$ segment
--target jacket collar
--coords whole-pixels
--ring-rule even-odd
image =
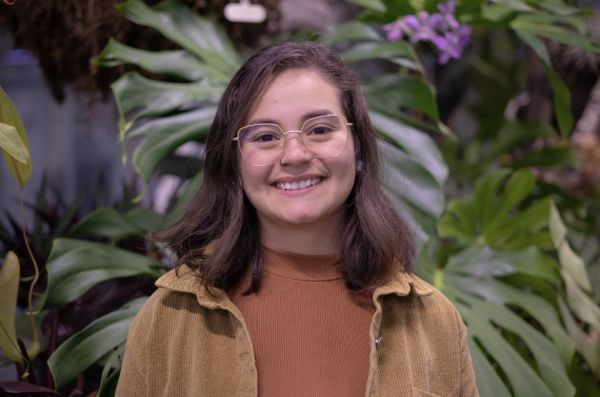
[[[413,273],[403,272],[398,271],[387,282],[375,289],[374,294],[374,298],[378,298],[379,296],[390,295],[407,296],[411,294],[420,297],[431,295],[434,291],[433,287]]]
[[[171,270],[158,279],[155,284],[158,287],[167,289],[178,292],[195,294],[200,305],[210,309],[231,309],[232,304],[223,290],[216,288],[212,288],[213,294],[209,293],[207,289],[202,283],[200,277],[196,274],[187,266],[184,265],[179,268],[178,272]],[[374,299],[387,295],[407,296],[411,294],[420,297],[431,295],[434,291],[433,287],[412,273],[398,272],[385,283],[375,289],[373,295]]]

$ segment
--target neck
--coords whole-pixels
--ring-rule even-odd
[[[320,225],[308,224],[286,225],[271,222],[268,220],[260,219],[261,239],[264,245],[277,249],[294,253],[312,255],[325,255],[338,253],[340,249],[339,244],[339,226],[342,222],[324,222]]]

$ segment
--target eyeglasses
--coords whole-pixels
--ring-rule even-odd
[[[232,140],[237,141],[243,160],[254,166],[260,166],[273,164],[280,158],[291,133],[297,133],[300,141],[314,156],[320,158],[335,157],[342,153],[345,148],[348,137],[348,127],[353,125],[347,122],[344,116],[333,114],[328,114],[307,119],[302,125],[301,129],[284,132],[278,124],[266,123],[252,124],[239,129],[236,137]]]

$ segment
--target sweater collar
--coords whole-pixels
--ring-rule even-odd
[[[166,273],[157,280],[155,284],[158,287],[184,293],[188,293],[196,295],[199,304],[210,309],[214,309],[219,308],[232,310],[233,305],[223,290],[216,288],[211,289],[214,294],[209,293],[207,289],[202,283],[199,276],[192,271],[188,266],[184,265],[177,271],[174,269]],[[398,272],[385,283],[375,289],[373,295],[374,299],[387,295],[407,296],[412,294],[419,297],[431,295],[434,291],[433,287],[412,273]]]

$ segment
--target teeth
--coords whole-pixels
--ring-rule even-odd
[[[295,190],[304,189],[308,187],[316,185],[321,182],[321,178],[312,178],[314,179],[303,180],[305,181],[294,182],[276,183],[276,187],[281,190]]]

